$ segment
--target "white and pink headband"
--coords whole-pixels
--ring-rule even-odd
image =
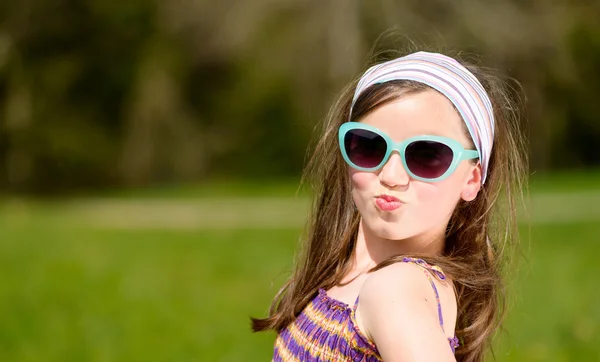
[[[480,157],[480,161],[482,168],[482,184],[484,183],[487,175],[488,165],[493,145],[494,131],[494,116],[491,102],[485,90],[476,77],[456,60],[442,54],[425,52],[417,52],[373,66],[366,71],[360,79],[355,91],[350,112],[350,117],[355,103],[359,96],[370,86],[395,80],[411,80],[426,84],[444,95],[451,101],[458,111],[466,125]]]

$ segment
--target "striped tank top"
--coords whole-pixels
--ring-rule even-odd
[[[360,331],[356,322],[355,315],[358,300],[351,306],[328,296],[324,289],[319,289],[317,294],[293,322],[279,332],[275,342],[274,354],[272,361],[362,361],[369,362],[382,360],[375,344]],[[401,261],[413,263],[421,267],[432,285],[437,301],[439,322],[443,331],[443,321],[440,301],[437,289],[432,279],[431,273],[444,281],[445,276],[440,267],[427,264],[423,259],[405,258]],[[458,345],[458,338],[449,338],[450,348],[454,351]]]

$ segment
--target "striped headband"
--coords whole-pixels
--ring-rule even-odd
[[[359,82],[355,91],[350,112],[350,118],[355,103],[359,96],[370,86],[395,80],[411,80],[426,84],[444,95],[451,101],[458,111],[466,125],[480,157],[480,162],[482,166],[482,184],[484,183],[487,175],[488,165],[493,145],[494,131],[494,119],[491,101],[483,87],[476,77],[457,61],[447,56],[438,53],[418,52],[373,66],[364,73]]]

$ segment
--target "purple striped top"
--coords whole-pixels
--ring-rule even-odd
[[[374,343],[360,331],[356,322],[355,315],[358,298],[352,307],[328,296],[324,289],[319,289],[317,294],[294,321],[285,328],[281,330],[276,339],[274,353],[272,361],[382,361],[381,357]],[[439,267],[430,265],[420,259],[404,258],[403,262],[411,262],[422,267],[430,281],[437,299],[440,324],[443,330],[443,322],[438,292],[430,274],[434,274],[441,279],[445,279],[445,276]],[[455,337],[448,340],[453,351],[458,347],[458,339]]]

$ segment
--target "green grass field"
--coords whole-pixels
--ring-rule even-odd
[[[116,203],[114,198],[132,200],[132,196],[114,196],[109,200],[36,202],[12,200],[0,208],[0,225],[3,231],[0,243],[0,361],[265,361],[270,359],[274,336],[270,334],[251,334],[248,317],[264,315],[272,297],[289,272],[302,221],[261,224],[255,214],[252,223],[227,226],[208,223],[179,222],[184,219],[221,217],[202,209],[203,201],[215,195],[205,188],[200,192],[188,190],[170,198],[167,191],[142,193],[134,197],[145,201],[132,208]],[[530,233],[524,225],[523,261],[516,280],[510,280],[511,310],[496,352],[497,361],[600,361],[600,290],[598,280],[600,273],[600,219],[594,197],[600,195],[600,183],[585,181],[589,176],[580,176],[581,180],[570,178],[543,179],[532,192],[546,195],[534,211]],[[277,197],[285,197],[270,208],[286,207],[296,210],[253,210],[271,220],[270,213],[296,219],[303,213],[306,202],[294,198],[295,189],[284,185],[277,189]],[[256,199],[270,195],[268,189],[255,188],[247,192]],[[587,192],[586,197],[570,200],[574,185]],[[236,214],[235,203],[225,203],[220,213]],[[243,187],[237,186],[231,194],[238,200],[244,196]],[[252,202],[242,202],[237,212],[243,214]],[[219,196],[228,196],[227,189],[214,187]],[[563,211],[560,217],[546,209],[552,207]],[[163,200],[177,200],[167,205]],[[551,197],[563,194],[562,200]]]

